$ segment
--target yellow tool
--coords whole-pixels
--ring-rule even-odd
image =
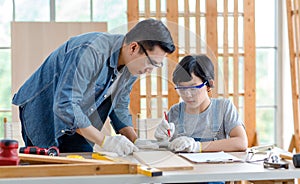
[[[79,155],[71,154],[73,155],[68,155],[65,157],[70,158],[83,159],[85,159],[83,156]]]
[[[162,176],[162,171],[158,169],[154,168],[152,168],[145,166],[138,166],[138,174],[142,174],[150,177],[161,176]]]
[[[92,153],[92,158],[94,159],[101,160],[114,161],[113,159],[109,158],[104,154],[99,153],[95,152]]]

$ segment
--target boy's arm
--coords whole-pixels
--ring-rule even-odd
[[[241,124],[240,126],[237,126],[231,130],[229,139],[215,140],[217,141],[202,142],[202,150],[203,152],[216,151],[223,151],[227,152],[236,151],[244,151],[247,149],[248,145],[248,141],[245,129],[244,128]]]

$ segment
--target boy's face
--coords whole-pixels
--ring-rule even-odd
[[[206,85],[202,85],[204,86],[200,88],[195,88],[195,86],[199,86],[199,85],[203,84],[204,81],[200,80],[202,79],[196,76],[192,73],[192,80],[187,82],[183,82],[179,83],[179,86],[190,87],[192,88],[188,88],[177,90],[182,99],[186,104],[186,107],[189,109],[200,109],[202,112],[203,108],[206,109],[208,103],[209,105],[210,101],[210,98],[209,98]]]
[[[158,46],[154,46],[154,48],[152,51],[148,50],[142,49],[140,45],[137,44],[135,53],[134,51],[130,60],[132,60],[127,63],[127,66],[130,72],[134,75],[138,75],[146,73],[151,73],[154,68],[161,67],[163,62],[163,60],[167,54],[167,53]],[[142,50],[142,52],[139,52],[139,50]]]

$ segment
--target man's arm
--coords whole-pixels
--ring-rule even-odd
[[[84,137],[90,141],[95,143],[96,144],[100,146],[102,145],[104,139],[104,135],[97,129],[93,126],[91,125],[85,128],[81,128],[76,130],[76,132]]]
[[[137,135],[133,128],[134,127],[128,127],[130,126],[126,127],[125,127],[119,130],[120,133],[125,136],[131,141],[133,142],[137,139]]]

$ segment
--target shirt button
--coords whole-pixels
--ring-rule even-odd
[[[104,95],[104,98],[108,97],[106,96],[108,95]]]
[[[94,109],[92,108],[90,109],[91,113]]]
[[[65,133],[65,130],[61,130],[61,133]]]
[[[111,79],[112,83],[114,80],[115,79]]]

